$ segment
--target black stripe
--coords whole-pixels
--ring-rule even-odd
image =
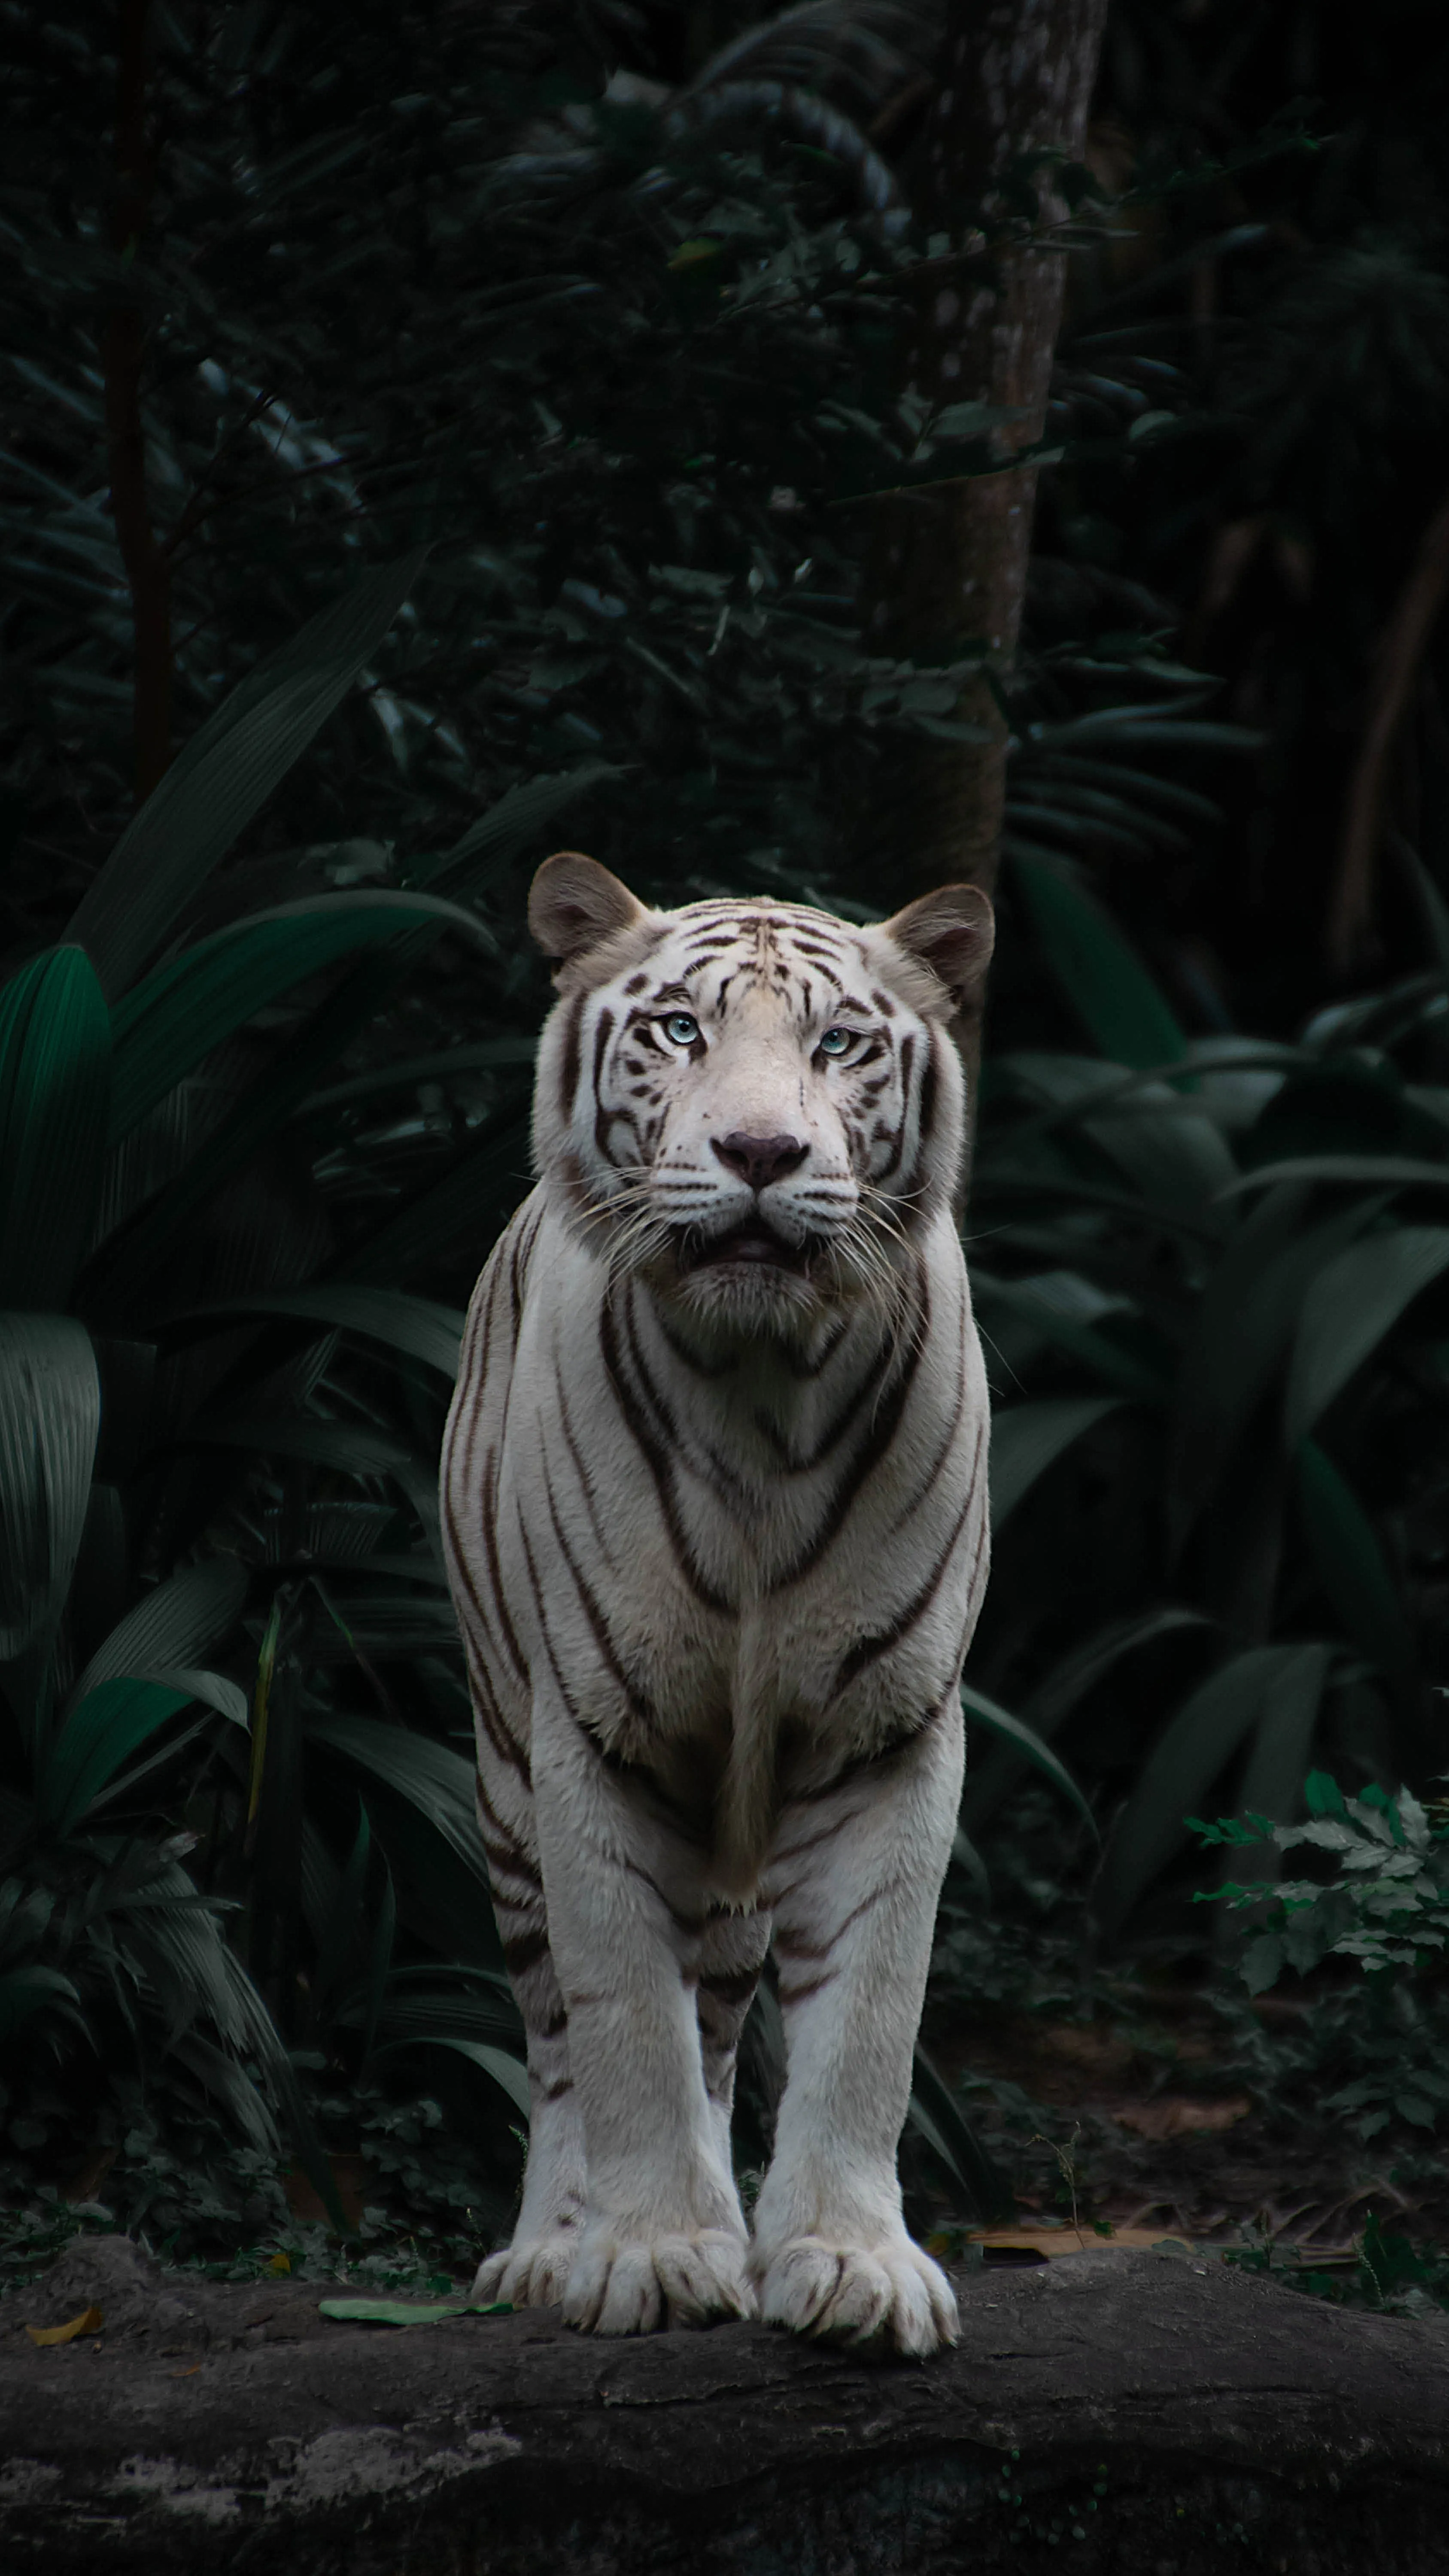
[[[737,2008],[744,2006],[754,1997],[761,1970],[757,1967],[728,1973],[701,1974],[698,1979],[698,1993],[726,2006]]]
[[[557,1547],[573,1582],[601,1656],[610,1675],[622,1695],[629,1716],[644,1726],[658,1727],[658,1717],[646,1694],[636,1694],[636,1686],[625,1672],[599,1601],[576,1561],[564,1532],[545,1458],[541,1461],[545,1495]]]
[[[789,1475],[804,1475],[817,1469],[830,1455],[854,1424],[863,1408],[873,1395],[893,1355],[890,1342],[882,1340],[870,1367],[852,1389],[844,1404],[825,1429],[812,1452],[803,1459],[795,1458],[767,1418],[757,1413],[753,1417],[756,1427],[769,1442]]]
[[[943,1581],[975,1498],[974,1485],[968,1492],[945,1545],[924,1584],[884,1630],[858,1641],[844,1658],[833,1681],[832,1698],[836,1697],[866,1669],[898,1645],[927,1611]]]
[[[892,1152],[882,1172],[872,1176],[877,1187],[896,1170],[900,1163],[904,1147],[906,1125],[909,1112],[910,1093],[915,1053],[915,1039],[909,1034],[902,1039],[900,1054],[900,1073],[903,1101],[901,1118],[895,1131]]]
[[[571,1118],[578,1088],[581,1068],[581,1029],[588,996],[582,992],[573,997],[567,1008],[559,1087],[559,1107],[566,1125]]]
[[[679,1569],[698,1601],[715,1612],[727,1613],[732,1605],[704,1579],[686,1539],[673,1486],[670,1456],[627,1386],[613,1310],[612,1293],[602,1301],[600,1316],[600,1344],[603,1363],[620,1415],[651,1471],[664,1524]],[[666,1436],[673,1432],[666,1415]]]
[[[569,1456],[579,1482],[594,1539],[606,1564],[611,1562],[610,1552],[599,1521],[592,1479],[586,1462],[579,1447],[570,1416],[561,1373],[556,1372],[556,1388],[561,1426]]]
[[[594,1138],[596,1149],[604,1160],[609,1160],[607,1141],[610,1121],[599,1095],[604,1058],[615,1024],[613,1012],[606,1007],[602,1009],[596,1024],[591,1082],[595,1103]]]
[[[922,1077],[918,1122],[917,1149],[918,1157],[926,1151],[934,1128],[939,1078],[937,1054],[937,1038],[934,1029],[928,1032],[928,1054]]]
[[[504,1719],[481,1656],[471,1649],[470,1641],[465,1637],[465,1660],[475,1713],[493,1750],[500,1760],[518,1772],[531,1789],[531,1771],[528,1757]],[[459,1558],[459,1568],[476,1610],[479,1606],[469,1570]]]
[[[517,1936],[501,1936],[501,1945],[505,1962],[510,1978],[516,1978],[525,1974],[550,1952],[546,1931],[537,1930]]]
[[[482,1531],[491,1587],[505,1649],[519,1679],[526,1683],[529,1677],[526,1663],[510,1617],[503,1585],[497,1547],[496,1520],[495,1454],[490,1446],[484,1461],[482,1481]]]
[[[789,1587],[815,1568],[840,1532],[856,1498],[887,1455],[900,1428],[929,1331],[929,1289],[924,1268],[918,1265],[916,1279],[918,1294],[914,1329],[908,1333],[907,1352],[900,1374],[878,1412],[872,1433],[838,1488],[820,1529],[793,1563],[771,1587],[772,1594]]]

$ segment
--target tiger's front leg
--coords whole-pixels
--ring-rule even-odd
[[[757,2203],[752,2267],[764,2319],[787,2327],[862,2342],[879,2337],[907,2355],[923,2356],[957,2337],[957,2306],[946,2277],[905,2231],[897,2167],[936,1911],[959,1806],[965,1745],[959,1698],[956,1689],[907,1745],[823,1795],[785,1808],[767,1875],[787,2049],[787,2080],[779,2111],[774,2156]]]
[[[534,1702],[533,1779],[550,1944],[568,2018],[570,2068],[582,2116],[588,2186],[583,2232],[564,2290],[563,2317],[580,2328],[619,2334],[754,2314],[744,2219],[706,2087],[695,1987],[707,1911],[696,1852],[657,1818],[624,1776],[608,1768],[591,1733],[558,1697]]]

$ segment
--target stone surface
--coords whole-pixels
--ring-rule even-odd
[[[285,2576],[557,2576],[945,2576],[945,2571],[1068,2566],[1104,2576],[1195,2576],[1235,2565],[1319,2576],[1341,2569],[1449,2570],[1449,2323],[1346,2314],[1240,2273],[1163,2254],[1090,2253],[1035,2270],[974,2272],[961,2280],[962,2342],[925,2367],[873,2363],[742,2325],[614,2343],[573,2336],[546,2313],[391,2331],[324,2323],[316,2283],[226,2287],[157,2272],[125,2239],[80,2241],[46,2279],[0,2309],[0,2562],[7,2571],[245,2571]],[[61,2322],[94,2303],[106,2313],[100,2338],[39,2350],[23,2326]]]

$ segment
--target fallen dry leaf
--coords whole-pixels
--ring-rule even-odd
[[[1170,2230],[1126,2227],[1101,2235],[1091,2228],[1025,2229],[1000,2228],[972,2231],[966,2241],[981,2246],[985,2252],[1019,2253],[1050,2260],[1089,2251],[1116,2250],[1143,2250],[1165,2244],[1184,2251],[1192,2250],[1188,2240]]]
[[[1246,2095],[1210,2100],[1184,2095],[1166,2095],[1147,2103],[1117,2109],[1112,2115],[1118,2124],[1145,2138],[1159,2142],[1177,2136],[1227,2130],[1249,2114],[1253,2105]]]
[[[103,2312],[99,2306],[91,2306],[66,2323],[48,2329],[27,2324],[26,2332],[37,2347],[48,2347],[66,2344],[82,2336],[101,2332],[104,2321]]]

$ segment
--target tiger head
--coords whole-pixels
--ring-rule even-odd
[[[952,1200],[963,1150],[964,1094],[960,1060],[945,1023],[978,995],[993,941],[991,908],[978,888],[955,884],[926,895],[883,924],[862,929],[810,908],[766,899],[704,900],[671,912],[648,909],[593,859],[564,851],[543,862],[532,887],[528,920],[561,995],[541,1039],[534,1110],[534,1156],[542,1174],[557,1175],[613,1272],[641,1273],[672,1302],[745,1330],[766,1330],[862,1295],[891,1296],[915,1235]]]

